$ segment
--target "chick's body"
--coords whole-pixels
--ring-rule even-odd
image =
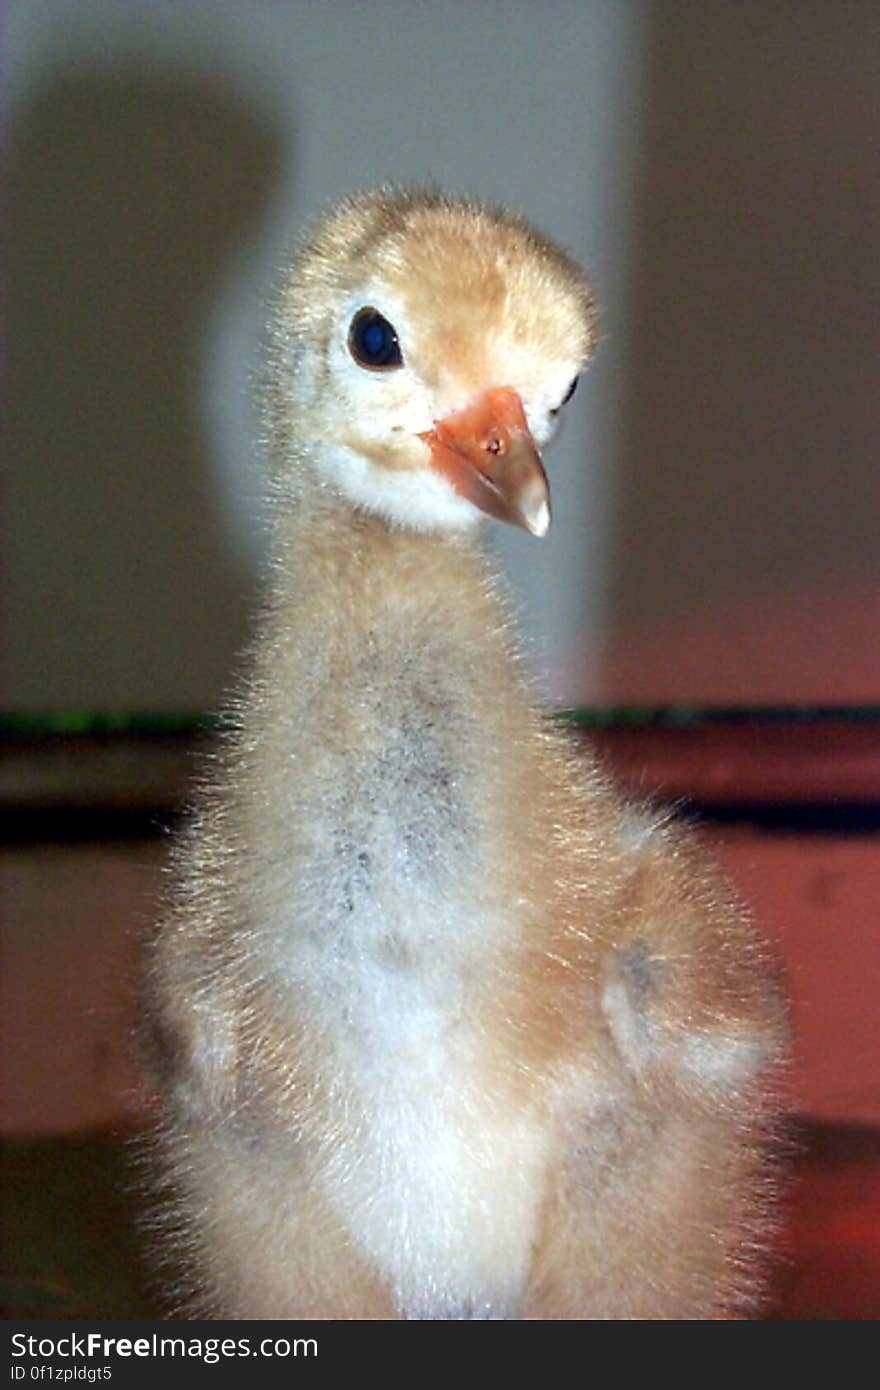
[[[566,257],[510,217],[442,199],[383,193],[346,204],[325,222],[283,286],[275,318],[268,407],[275,447],[277,528],[271,590],[232,730],[178,851],[177,896],[150,949],[148,1017],[164,1112],[157,1146],[171,1191],[164,1238],[185,1251],[190,1310],[240,1317],[693,1317],[736,1311],[755,1291],[771,1102],[765,1081],[781,1045],[780,1008],[752,932],[687,837],[623,803],[600,773],[535,711],[517,660],[504,607],[474,538],[474,522],[487,510],[543,534],[547,492],[537,452],[592,340],[588,293]]]

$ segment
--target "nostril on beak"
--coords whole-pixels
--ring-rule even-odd
[[[490,436],[485,443],[485,447],[487,452],[495,456],[500,455],[504,453],[504,441],[500,438],[496,436]]]

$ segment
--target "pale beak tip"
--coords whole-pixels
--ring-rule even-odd
[[[541,499],[530,516],[526,518],[529,531],[538,538],[543,538],[549,530],[551,518],[549,505],[545,499]]]

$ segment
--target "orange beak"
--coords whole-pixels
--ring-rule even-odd
[[[463,410],[436,422],[432,430],[420,436],[430,447],[433,466],[449,480],[457,492],[485,512],[497,518],[520,526],[536,536],[545,536],[550,524],[549,488],[541,460],[531,436],[520,397],[512,388],[502,387],[489,390]]]

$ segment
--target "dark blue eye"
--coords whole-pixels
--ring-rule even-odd
[[[361,366],[375,370],[390,370],[404,365],[396,332],[392,325],[373,307],[365,307],[355,314],[349,330],[348,345],[354,360]]]

